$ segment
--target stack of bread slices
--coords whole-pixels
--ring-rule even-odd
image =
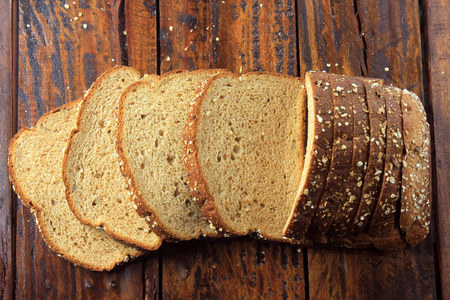
[[[159,248],[163,241],[181,241],[203,237],[216,238],[245,235],[272,241],[286,242],[305,247],[315,246],[361,248],[377,248],[383,251],[399,251],[408,245],[415,246],[428,235],[431,215],[430,132],[423,107],[418,97],[408,91],[384,85],[382,80],[308,71],[304,79],[269,73],[249,73],[239,77],[225,70],[174,71],[161,76],[140,74],[130,67],[117,66],[101,75],[82,99],[65,105],[42,116],[35,128],[21,130],[10,142],[8,169],[14,188],[24,204],[32,209],[44,239],[53,250],[73,263],[95,271],[110,270],[117,264]]]

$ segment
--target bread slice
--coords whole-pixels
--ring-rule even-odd
[[[218,228],[224,228],[235,235],[244,235],[254,232],[260,238],[283,241],[283,228],[288,217],[299,186],[305,148],[305,125],[306,107],[304,82],[298,78],[268,73],[249,73],[241,77],[228,73],[216,75],[207,84],[200,96],[194,99],[185,133],[185,164],[192,194],[202,206],[202,213]]]
[[[387,124],[385,102],[382,93],[383,80],[363,78],[363,80],[366,92],[366,96],[369,112],[370,135],[369,156],[368,165],[366,170],[360,203],[354,222],[354,226],[348,232],[366,232],[372,215],[378,201],[381,188],[383,175],[386,149],[386,128]]]
[[[187,184],[183,161],[183,130],[189,111],[190,102],[200,84],[204,81],[224,70],[203,70],[194,72],[182,71],[176,71],[163,75],[156,83],[155,88],[144,82],[136,82],[127,89],[120,100],[118,136],[118,152],[124,163],[123,171],[131,181],[136,197],[135,202],[141,215],[148,216],[152,229],[161,234],[166,233],[175,239],[186,240],[197,238],[202,235],[209,236],[219,236],[220,234],[202,218],[200,208],[191,198]]]
[[[148,250],[154,250],[160,246],[161,238],[152,232],[145,220],[137,214],[130,201],[131,193],[128,189],[129,184],[120,169],[120,163],[115,146],[116,140],[117,120],[116,115],[120,96],[127,86],[139,79],[140,75],[136,70],[128,67],[119,66],[109,70],[100,76],[86,95],[79,112],[77,119],[77,128],[71,133],[69,145],[66,150],[63,165],[63,178],[66,189],[66,197],[72,210],[81,221],[92,226],[103,226],[107,233],[118,239]]]
[[[400,104],[402,91],[394,87],[384,87],[383,92],[383,97],[385,100],[387,121],[386,138],[386,152],[382,186],[379,198],[369,226],[368,235],[374,237],[381,237],[386,235],[398,226],[399,213],[398,208],[400,200],[401,172],[402,157],[404,148],[402,134],[402,113]]]
[[[310,71],[305,74],[305,81],[307,93],[307,139],[306,154],[303,167],[299,189],[284,228],[283,232],[284,236],[290,239],[299,241],[303,240],[319,202],[321,194],[325,185],[332,155],[334,114],[331,90],[327,72],[314,72]]]
[[[13,138],[10,144],[8,168],[11,180],[16,192],[26,206],[30,207],[36,217],[37,223],[44,239],[52,250],[73,263],[92,270],[99,271],[110,270],[117,264],[128,260],[129,256],[135,257],[143,254],[140,250],[112,238],[106,234],[104,230],[81,223],[71,211],[65,198],[65,190],[62,178],[61,168],[64,155],[64,149],[67,145],[70,132],[76,127],[76,119],[81,100],[78,100],[67,104],[44,115],[37,123],[36,128],[24,128]]]
[[[329,78],[332,94],[334,117],[332,155],[328,174],[326,179],[326,183],[310,227],[307,234],[325,234],[330,227],[337,213],[337,211],[343,200],[348,178],[352,167],[353,145],[353,103],[352,91],[345,75],[329,74]]]
[[[416,95],[406,90],[403,90],[401,101],[401,105],[403,116],[403,136],[405,148],[405,152],[402,163],[402,179],[400,225],[401,230],[406,234],[406,240],[410,245],[415,246],[426,237],[429,231],[431,216],[431,178],[430,159],[431,155],[430,132],[429,125],[426,120],[426,115],[422,104]]]
[[[339,208],[336,213],[336,216],[330,229],[335,234],[340,235],[345,234],[355,218],[360,202],[364,180],[365,170],[366,171],[369,154],[370,129],[369,125],[368,112],[364,85],[361,78],[349,76],[348,79],[351,90],[347,97],[352,97],[354,122],[353,123],[353,153],[352,162],[346,188],[343,199]]]

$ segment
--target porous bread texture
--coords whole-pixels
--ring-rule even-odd
[[[319,202],[326,180],[330,164],[332,153],[333,137],[334,133],[333,128],[334,120],[333,105],[330,84],[328,78],[328,74],[324,72],[310,71],[305,74],[305,81],[307,93],[307,141],[304,164],[302,171],[300,185],[290,214],[286,220],[283,235],[293,242],[303,241],[306,233]]]
[[[8,169],[15,190],[25,205],[31,208],[35,215],[37,223],[44,239],[52,250],[73,263],[92,270],[99,271],[109,270],[119,263],[127,261],[129,256],[136,257],[142,254],[142,252],[107,235],[104,230],[81,223],[71,211],[65,198],[65,190],[62,178],[62,163],[70,132],[75,128],[80,101],[78,100],[63,106],[42,116],[35,128],[23,128],[10,142]]]
[[[377,237],[381,237],[390,233],[394,228],[398,228],[399,214],[398,208],[400,203],[401,172],[402,156],[404,150],[402,132],[403,132],[402,123],[402,114],[400,102],[402,91],[394,87],[384,87],[383,92],[383,96],[385,100],[387,121],[386,134],[386,152],[384,169],[383,174],[382,185],[377,205],[371,219],[368,232],[369,236]]]
[[[138,207],[138,211],[143,215],[149,215],[149,223],[153,230],[165,232],[175,239],[186,240],[197,238],[202,235],[207,236],[219,236],[220,234],[202,218],[200,208],[192,199],[190,195],[183,163],[183,130],[189,111],[190,102],[200,84],[222,70],[201,70],[192,72],[184,71],[176,71],[163,75],[156,83],[154,88],[145,82],[137,82],[129,87],[121,98],[119,113],[118,152],[124,163],[124,172],[132,181],[136,198],[135,202]]]
[[[66,189],[66,197],[72,210],[81,221],[92,226],[103,226],[107,233],[116,238],[144,249],[151,250],[157,249],[161,243],[161,238],[152,232],[145,220],[137,214],[130,200],[131,194],[128,181],[122,174],[120,167],[120,161],[116,150],[117,120],[116,115],[120,96],[127,86],[138,80],[141,75],[135,70],[128,67],[119,66],[111,69],[100,76],[88,92],[80,108],[77,120],[77,128],[71,133],[69,145],[66,150],[63,165],[63,178]]]
[[[223,228],[236,235],[243,235],[254,232],[261,238],[283,241],[283,228],[288,217],[299,186],[305,148],[305,119],[306,111],[305,90],[302,81],[298,78],[266,73],[249,73],[239,78],[232,74],[218,74],[210,80],[202,94],[193,101],[189,120],[185,132],[185,164],[189,177],[189,184],[192,194],[202,205],[202,212],[219,230]]]
[[[402,180],[400,222],[400,228],[405,234],[406,241],[411,245],[415,246],[426,237],[429,231],[431,216],[431,174],[430,161],[431,153],[430,132],[429,125],[426,120],[426,113],[420,100],[415,94],[403,89],[401,101],[401,105],[403,116],[403,134],[405,149],[405,154],[402,161]]]
[[[350,76],[346,79],[348,79],[351,90],[348,97],[352,97],[354,121],[353,124],[354,128],[353,139],[353,152],[352,163],[350,173],[347,181],[347,185],[342,202],[337,212],[331,228],[329,229],[335,234],[340,235],[344,235],[352,223],[356,215],[362,194],[362,189],[364,181],[364,176],[367,164],[369,153],[370,130],[369,126],[368,111],[364,85],[361,78]]]
[[[329,74],[329,78],[332,94],[334,116],[333,137],[333,146],[330,167],[326,179],[326,183],[313,219],[307,234],[315,235],[320,234],[325,234],[330,227],[337,213],[339,207],[343,200],[349,174],[352,166],[353,146],[353,106],[350,86],[345,75]]]
[[[365,87],[367,104],[368,104],[369,114],[370,139],[369,148],[369,158],[363,185],[362,196],[359,207],[352,226],[347,230],[350,232],[366,232],[368,227],[374,210],[378,201],[382,184],[386,150],[386,128],[387,124],[385,102],[382,92],[383,81],[378,79],[363,78],[363,82]]]

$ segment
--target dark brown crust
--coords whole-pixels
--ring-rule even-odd
[[[332,154],[333,134],[333,110],[331,88],[328,79],[328,75],[324,72],[307,72],[305,78],[306,82],[309,81],[314,89],[314,95],[307,95],[307,97],[313,97],[316,107],[310,107],[308,102],[308,109],[313,109],[315,118],[314,121],[314,136],[318,137],[313,144],[310,154],[305,155],[312,155],[310,166],[305,165],[304,168],[308,170],[307,176],[304,187],[299,192],[293,206],[293,210],[283,232],[284,236],[290,239],[297,240],[304,240],[306,231],[307,231],[319,201],[320,196],[325,185],[325,181],[329,168]]]
[[[426,120],[425,112],[422,104],[416,95],[406,90],[403,90],[401,104],[403,115],[403,137],[406,151],[403,157],[402,170],[402,189],[400,219],[400,228],[406,235],[406,240],[410,245],[415,246],[426,237],[429,231],[431,216],[431,174],[430,161],[431,155],[430,132],[429,125]]]
[[[353,225],[348,231],[351,232],[366,232],[369,222],[377,203],[381,188],[384,167],[386,143],[386,124],[387,124],[385,108],[385,102],[382,96],[382,80],[364,78],[363,81],[366,92],[366,96],[369,112],[370,136],[369,156],[368,165],[366,170],[360,203]]]
[[[242,235],[226,225],[220,216],[219,210],[216,201],[209,191],[209,187],[199,163],[197,137],[198,124],[201,119],[201,111],[205,95],[217,78],[228,76],[234,77],[237,82],[241,78],[258,74],[263,75],[270,75],[279,77],[292,79],[293,77],[276,73],[260,72],[251,72],[239,77],[232,73],[218,74],[210,79],[206,84],[200,87],[191,103],[189,116],[184,131],[184,150],[185,156],[184,163],[187,174],[187,178],[189,185],[192,198],[201,206],[202,214],[217,230],[226,232],[232,235]],[[270,240],[285,242],[292,242],[284,238],[278,239],[270,237]],[[267,239],[263,236],[259,232],[255,232],[256,237],[260,239]],[[295,79],[302,81],[299,77]],[[248,234],[253,233],[250,230]]]
[[[65,253],[65,251],[58,244],[54,243],[47,231],[45,226],[40,226],[40,224],[44,224],[43,218],[41,214],[41,208],[31,201],[27,194],[23,190],[20,183],[14,171],[15,159],[14,153],[19,137],[28,132],[37,132],[42,123],[50,116],[61,111],[71,109],[77,106],[82,102],[82,98],[68,103],[64,105],[48,112],[41,117],[36,124],[36,128],[22,128],[13,138],[10,142],[8,157],[8,172],[14,189],[22,203],[31,209],[36,218],[36,222],[44,240],[49,247],[53,251],[58,255],[68,260],[74,264],[94,271],[108,271],[114,268],[118,264],[123,262],[129,254],[124,256],[122,260],[114,262],[113,261],[108,265],[103,268],[98,267],[85,262]],[[137,251],[135,257],[145,253],[143,252],[139,253]]]
[[[387,120],[386,141],[386,153],[382,187],[377,205],[373,214],[369,228],[368,234],[372,237],[383,237],[390,233],[398,222],[399,211],[398,211],[400,194],[401,178],[401,169],[403,149],[402,126],[402,115],[400,103],[402,90],[392,87],[385,87],[383,91],[383,96],[385,100]]]
[[[127,88],[122,95],[119,101],[117,137],[117,151],[120,159],[123,163],[121,169],[125,177],[129,180],[129,186],[132,186],[133,195],[130,200],[134,203],[134,207],[140,216],[144,217],[149,225],[155,233],[162,237],[167,241],[180,241],[180,239],[173,237],[174,234],[169,227],[165,226],[161,220],[152,210],[143,198],[140,190],[137,184],[136,178],[131,169],[128,157],[127,157],[123,148],[123,138],[124,134],[123,129],[124,127],[123,120],[124,102],[129,93],[137,86],[145,84],[149,85],[153,89],[156,87],[157,83],[165,78],[174,74],[185,73],[193,74],[206,72],[211,74],[213,76],[218,73],[224,73],[229,71],[222,69],[213,69],[209,70],[197,70],[193,71],[179,70],[168,72],[158,78],[153,85],[145,81],[139,81],[134,83]],[[223,235],[221,231],[212,233],[210,232],[203,232],[200,228],[197,236],[210,237],[219,237]]]
[[[347,229],[352,223],[356,215],[359,205],[361,199],[364,176],[369,154],[369,142],[370,138],[369,131],[368,109],[365,97],[365,89],[361,78],[348,76],[348,79],[351,90],[350,97],[353,97],[354,129],[353,142],[353,153],[351,170],[347,181],[347,185],[343,200],[336,214],[336,216],[330,229],[334,234],[341,235],[346,233]]]
[[[94,222],[91,220],[87,220],[84,216],[79,213],[74,204],[71,192],[70,184],[67,171],[68,167],[68,159],[73,143],[74,136],[80,131],[81,121],[84,110],[91,99],[92,95],[103,82],[103,79],[111,74],[121,70],[127,70],[134,73],[140,77],[140,73],[133,68],[124,66],[115,66],[102,74],[93,84],[85,96],[84,100],[81,105],[79,111],[77,118],[76,127],[70,134],[68,146],[65,150],[62,168],[63,181],[66,189],[65,192],[67,201],[71,210],[80,221],[84,223],[95,227],[102,226],[108,235],[132,245],[148,250],[155,250],[159,248],[159,243],[152,245],[144,244],[137,240],[132,240],[129,238],[115,233],[108,224],[103,224],[100,222]]]
[[[333,145],[331,161],[326,183],[313,219],[307,234],[325,234],[330,227],[336,215],[338,209],[344,199],[344,195],[348,179],[352,165],[353,147],[353,99],[348,81],[344,75],[328,74],[331,86],[333,102],[334,120],[333,133]]]

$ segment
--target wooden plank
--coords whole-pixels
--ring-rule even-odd
[[[190,1],[173,0],[160,3],[161,70],[212,68],[226,68],[236,73],[240,73],[252,71],[269,71],[293,75],[297,75],[297,51],[295,21],[295,11],[293,2],[289,0],[271,1],[255,1],[243,0],[221,1],[215,0],[211,3]]]
[[[420,32],[417,2],[402,3],[365,0],[356,1],[322,1],[311,3],[297,2],[299,31],[299,44],[304,46],[299,49],[300,70],[323,69],[333,72],[382,78],[388,83],[392,83],[402,88],[407,88],[423,96],[421,55]],[[429,236],[424,242],[414,249],[408,249],[398,253],[386,254],[375,251],[344,251],[308,250],[309,294],[312,299],[345,298],[355,299],[412,298],[436,298],[436,292],[433,256],[432,240]],[[342,45],[348,45],[351,49],[342,49]]]
[[[425,55],[427,63],[425,67],[426,78],[428,86],[427,96],[429,101],[428,113],[434,147],[433,174],[434,172],[433,189],[436,217],[438,252],[440,275],[441,299],[450,299],[450,205],[449,201],[450,193],[448,182],[450,166],[449,162],[450,156],[450,147],[448,138],[450,134],[448,123],[450,119],[450,109],[448,100],[449,90],[449,76],[450,64],[449,59],[450,55],[449,50],[450,31],[449,18],[450,5],[448,1],[442,0],[438,1],[423,1],[425,48]]]
[[[163,299],[217,299],[221,297],[236,299],[304,299],[305,281],[303,273],[303,254],[294,247],[287,245],[272,243],[264,243],[248,238],[241,239],[210,241],[195,241],[178,244],[168,244],[163,247]]]
[[[157,68],[157,6],[155,0],[146,0],[142,1],[134,0],[125,1],[125,31],[118,34],[123,34],[126,40],[128,52],[128,65],[134,67],[142,74],[157,74]]]
[[[157,8],[156,1],[152,0],[130,0],[125,2],[124,8],[125,22],[124,32],[119,32],[126,40],[128,65],[136,69],[143,74],[156,74],[158,69],[157,28]],[[159,251],[143,258],[143,290],[145,299],[158,299],[160,296],[160,282],[161,278],[159,273],[161,252]]]
[[[0,179],[0,298],[5,299],[10,299],[14,298],[15,262],[14,216],[13,216],[15,205],[7,170],[8,154],[8,145],[12,135],[15,125],[15,108],[17,101],[16,81],[17,69],[17,48],[16,44],[17,40],[17,27],[13,23],[18,21],[16,17],[17,11],[17,5],[10,1],[2,1],[0,4],[0,18],[5,21],[0,36],[0,44],[6,48],[0,53],[0,68],[2,71],[0,74]]]
[[[160,2],[161,73],[176,69],[225,68],[238,73],[244,73],[254,70],[262,70],[297,75],[297,58],[294,3],[288,0],[276,1],[216,1],[210,3],[172,0]],[[162,297],[168,299],[239,298],[286,299],[305,298],[305,282],[303,256],[295,247],[282,244],[260,242],[249,238],[212,241],[195,241],[174,245],[165,245],[162,250]]]
[[[19,4],[19,96],[18,119],[19,127],[33,126],[38,118],[50,109],[80,97],[83,93],[102,72],[120,62],[121,52],[118,30],[119,16],[119,2],[80,2],[28,1],[22,0]],[[109,298],[113,299],[124,298],[134,299],[143,297],[142,260],[114,270],[108,273],[94,273],[73,265],[56,255],[45,245],[29,210],[19,203],[17,213],[17,265],[16,296],[21,299],[42,298]]]

